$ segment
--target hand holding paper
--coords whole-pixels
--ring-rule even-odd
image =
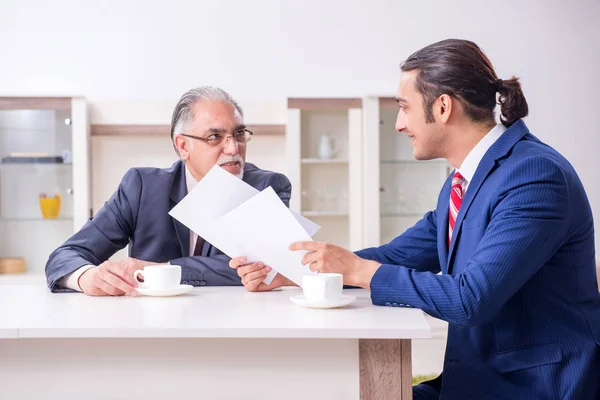
[[[305,251],[291,251],[288,246],[295,241],[312,241],[310,237],[285,206],[273,190],[269,187],[238,207],[223,216],[218,220],[226,226],[236,226],[231,233],[231,239],[237,243],[241,243],[246,250],[245,254],[248,260],[261,261],[268,265],[301,287],[303,274],[315,275],[307,266],[302,266],[302,259],[306,253]]]

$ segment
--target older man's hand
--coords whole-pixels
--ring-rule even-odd
[[[264,283],[266,276],[272,269],[260,262],[247,264],[247,257],[238,257],[230,260],[229,265],[232,268],[237,269],[238,276],[240,276],[242,283],[248,292],[260,292],[269,291],[282,286],[295,286],[294,283],[280,274],[276,275],[272,282],[268,285]]]
[[[147,265],[152,265],[157,263],[130,258],[127,258],[118,262],[107,261],[96,267],[91,268],[84,272],[79,278],[79,285],[84,293],[91,296],[119,296],[126,295],[133,296],[137,295],[136,287],[139,285],[133,277],[134,271],[142,269]]]
[[[289,248],[294,251],[301,250],[309,251],[303,258],[302,265],[310,264],[310,270],[322,273],[339,273],[343,275],[344,279],[344,284],[370,289],[370,282],[373,276],[381,264],[374,261],[362,259],[352,252],[341,247],[327,243],[313,242],[297,242],[292,244]]]

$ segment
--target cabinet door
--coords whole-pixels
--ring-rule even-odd
[[[4,99],[0,103],[0,237],[0,257],[23,258],[28,270],[42,273],[49,253],[73,233],[76,219],[80,227],[82,210],[89,202],[89,179],[84,181],[77,176],[89,175],[88,165],[80,161],[88,159],[88,124],[85,102],[68,98],[48,100],[31,98],[21,101]],[[84,155],[76,153],[80,147],[85,149]],[[85,184],[85,190],[79,191],[78,185]],[[77,129],[85,126],[83,135]]]
[[[293,186],[291,207],[322,226],[321,230],[314,236],[314,240],[332,243],[354,250],[362,248],[362,145],[362,112],[359,99],[290,99],[289,104],[286,137],[286,151],[289,164],[288,173]]]

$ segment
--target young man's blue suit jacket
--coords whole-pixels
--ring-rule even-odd
[[[190,257],[190,230],[167,213],[187,195],[185,167],[182,161],[176,161],[171,168],[133,168],[126,173],[115,193],[93,219],[89,220],[80,230],[50,255],[46,268],[47,284],[52,291],[71,291],[56,285],[59,279],[87,264],[98,265],[127,245],[131,257],[147,261],[166,262],[182,266],[182,282],[196,286],[212,286],[241,285],[241,280],[236,271],[228,266],[229,257],[207,242],[203,245],[202,255]],[[289,180],[282,174],[259,169],[253,164],[245,163],[243,180],[258,190],[271,186],[285,204],[288,207],[292,188]]]
[[[415,398],[536,400],[541,399],[600,399],[600,297],[595,269],[595,250],[592,212],[582,184],[572,166],[559,154],[532,135],[523,121],[516,121],[486,153],[469,185],[457,218],[450,250],[447,245],[451,175],[440,192],[436,210],[427,214],[414,226],[388,244],[356,252],[359,256],[383,263],[371,281],[372,300],[375,305],[419,308],[433,316],[449,322],[449,329],[443,374],[434,380],[414,388]]]

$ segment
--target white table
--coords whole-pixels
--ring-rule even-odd
[[[139,297],[95,298],[79,294],[51,294],[44,286],[18,286],[0,285],[0,339],[0,370],[0,398],[73,399],[160,399],[164,398],[241,399],[411,399],[411,339],[431,337],[431,330],[421,310],[372,306],[368,292],[361,290],[345,290],[358,297],[357,301],[342,309],[322,310],[302,308],[292,303],[288,297],[300,293],[299,288],[262,293],[249,293],[240,287],[200,287],[183,296],[168,298]]]
[[[67,308],[82,300],[82,296],[54,296],[43,286],[16,285],[12,286],[4,286],[0,287],[0,339],[18,338],[18,329],[26,323],[49,316],[57,312]]]

